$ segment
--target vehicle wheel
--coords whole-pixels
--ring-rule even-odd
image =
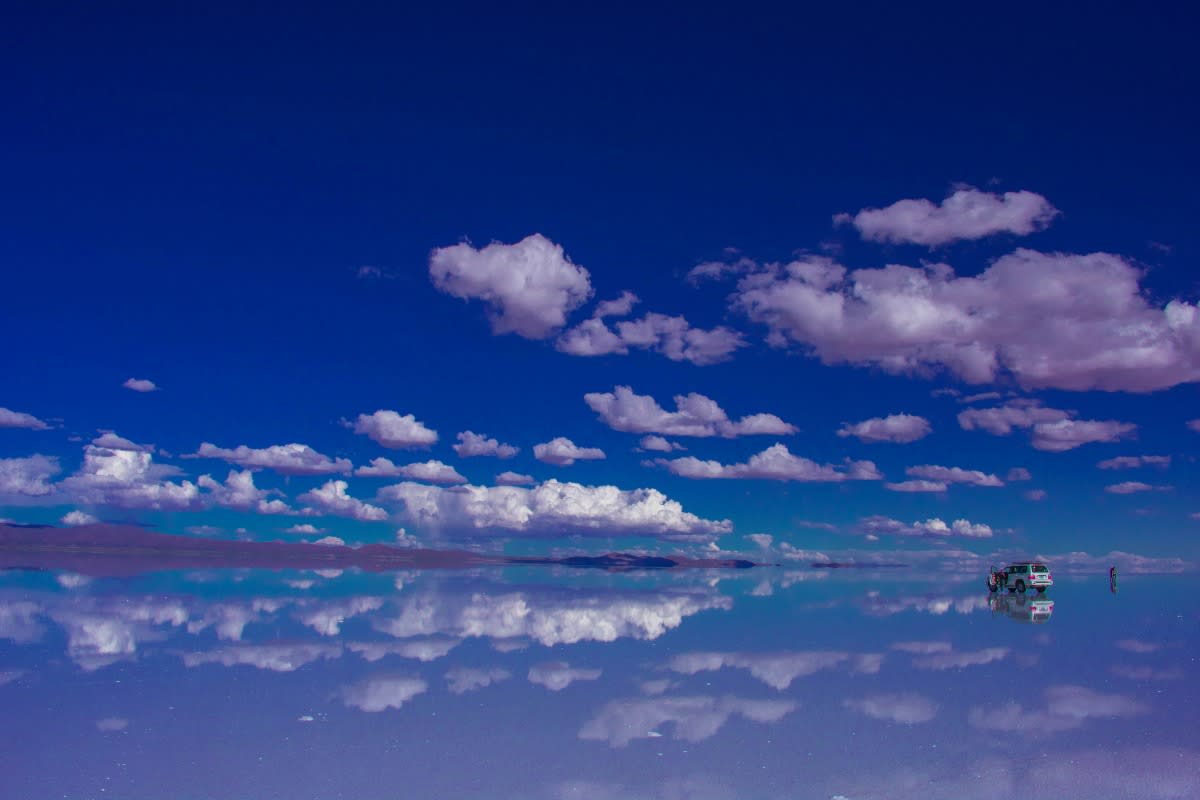
[[[1037,592],[1040,594],[1044,594],[1046,590],[1046,587],[1037,587]]]
[[[1026,589],[1026,583],[1022,580],[1018,580],[1016,583],[1016,588],[1017,592],[1021,593],[1025,593]]]

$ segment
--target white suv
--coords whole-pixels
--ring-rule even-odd
[[[1024,593],[1029,588],[1034,588],[1040,594],[1053,584],[1052,576],[1045,564],[1034,562],[1019,562],[1010,565],[1001,570],[992,571],[989,576],[988,586],[991,591],[996,591],[1000,588],[1006,588],[1010,593],[1014,591]]]

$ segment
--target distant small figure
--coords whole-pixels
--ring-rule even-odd
[[[1117,578],[1117,570],[1114,564],[1109,570],[1110,588],[1111,593],[1116,594],[1118,589]]]

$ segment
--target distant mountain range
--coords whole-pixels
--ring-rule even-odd
[[[131,525],[97,524],[69,528],[0,524],[0,569],[57,569],[97,576],[117,576],[176,569],[253,567],[271,569],[341,569],[354,567],[373,572],[416,569],[449,569],[512,565],[543,565],[616,571],[678,569],[743,569],[762,565],[743,559],[699,559],[680,556],[655,556],[613,552],[599,556],[521,557],[483,554],[469,551],[397,547],[379,544],[351,547],[335,544],[232,541],[159,533]]]

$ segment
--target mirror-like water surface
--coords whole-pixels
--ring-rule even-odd
[[[863,571],[766,569],[619,574],[523,568],[386,574],[253,570],[176,572],[117,579],[50,571],[6,571],[0,579],[0,765],[5,797],[128,798],[358,798],[437,797],[558,798],[734,798],[1195,797],[1200,791],[1200,734],[1195,727],[1198,608],[1193,577],[1130,575],[1113,594],[1104,575],[1061,575],[1047,594],[988,593],[981,576],[949,579],[909,569]]]

